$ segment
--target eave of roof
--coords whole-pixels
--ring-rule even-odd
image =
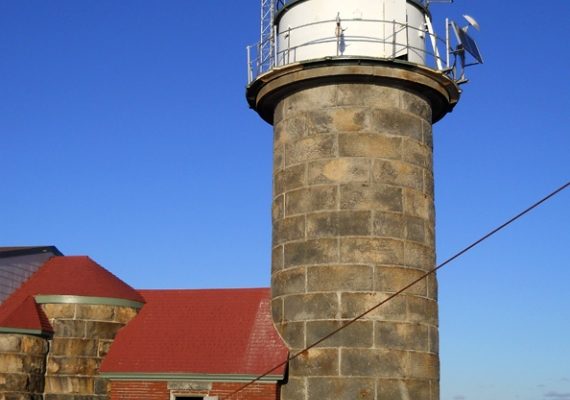
[[[45,253],[52,253],[57,256],[64,256],[55,246],[20,246],[18,247],[0,247],[0,258],[34,254]]]
[[[255,380],[258,382],[276,382],[284,379],[284,374],[276,374],[266,375],[260,378],[259,375],[229,374],[199,374],[177,373],[128,373],[106,372],[101,372],[99,376],[110,380],[131,381],[188,381],[227,382],[235,382],[246,383]]]

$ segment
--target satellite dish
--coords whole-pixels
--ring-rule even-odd
[[[470,26],[473,26],[476,30],[480,31],[480,26],[478,22],[472,17],[468,15],[463,15],[463,16]],[[464,32],[467,32],[468,26],[467,26],[463,28],[462,28]]]

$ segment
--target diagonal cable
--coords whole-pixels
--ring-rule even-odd
[[[478,239],[438,265],[377,304],[343,324],[329,333],[297,353],[290,355],[287,359],[248,382],[233,392],[225,396],[220,398],[220,400],[228,399],[265,377],[277,369],[288,364],[288,363],[351,325],[401,294],[445,266],[463,255],[481,243],[532,211],[558,194],[570,186],[570,180],[560,187],[516,215]]]

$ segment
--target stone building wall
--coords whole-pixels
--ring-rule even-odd
[[[128,323],[137,313],[136,308],[107,305],[66,304],[43,304],[42,307],[49,319],[54,329],[54,334],[50,342],[50,347],[47,359],[45,381],[45,400],[82,400],[87,397],[94,400],[106,400],[108,396],[108,381],[97,376],[101,362],[107,353],[119,329]]]
[[[44,388],[44,376],[46,369],[46,355],[48,347],[47,339],[37,336],[21,334],[0,333],[0,399],[5,400],[41,400]]]
[[[297,352],[382,300],[435,266],[431,106],[423,97],[399,88],[369,84],[330,84],[298,91],[278,103],[274,116],[274,159],[272,275],[273,317],[278,330],[293,353]],[[422,282],[353,325],[290,363],[289,379],[282,392],[282,400],[345,399],[371,399],[394,400],[412,399],[439,400],[437,285],[433,277]]]

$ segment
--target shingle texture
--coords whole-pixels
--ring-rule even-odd
[[[272,324],[269,305],[270,289],[256,289],[178,290],[142,290],[146,303],[136,318],[120,331],[101,368],[101,372],[130,373],[164,373],[250,375],[262,374],[287,358],[287,351]],[[285,370],[282,366],[270,375],[282,376]]]

